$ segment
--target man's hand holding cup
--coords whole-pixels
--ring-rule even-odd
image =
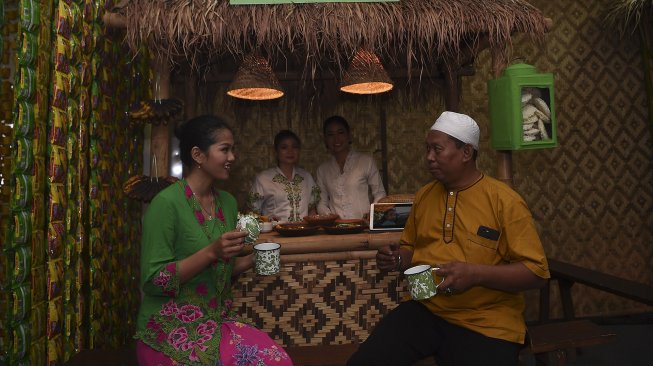
[[[386,271],[391,271],[398,270],[401,265],[401,258],[399,248],[399,243],[393,244],[379,248],[379,249],[376,255],[377,265],[379,269]]]

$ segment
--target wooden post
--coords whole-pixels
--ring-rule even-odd
[[[156,155],[156,165],[150,167],[150,176],[168,176],[170,167],[169,161],[170,159],[170,129],[173,127],[166,124],[152,125],[151,136],[151,144],[150,148],[151,158]],[[156,62],[155,78],[153,87],[154,91],[153,95],[155,100],[170,98],[170,66],[167,60],[161,59]]]
[[[497,174],[496,178],[501,181],[505,183],[511,187],[513,186],[512,159],[512,151],[508,150],[497,150]]]
[[[448,63],[446,62],[440,65],[441,71],[444,77],[445,90],[444,97],[446,110],[454,112],[458,112],[460,107],[461,79],[459,72],[460,68],[457,62]]]
[[[383,101],[381,101],[380,108],[380,125],[379,123],[381,142],[381,155],[382,153],[381,162],[382,160],[381,168],[382,182],[383,180],[385,190],[387,195],[390,195],[389,188],[388,160],[387,137],[387,123],[385,107]]]
[[[197,96],[197,77],[195,73],[191,72],[186,78],[184,83],[184,87],[185,103],[184,102],[185,110],[185,119],[187,120],[193,118],[197,116],[197,102],[196,104]]]
[[[513,187],[512,157],[512,151],[508,150],[497,150],[497,167],[496,178],[511,187]],[[501,67],[497,66],[498,61],[495,57],[499,57],[493,53],[492,57],[493,61],[494,77],[496,78],[500,76],[501,71]]]
[[[461,72],[463,65],[473,61],[470,60],[472,54],[470,50],[470,54],[460,59],[463,61],[458,61],[450,59],[440,65],[440,69],[444,77],[445,92],[444,96],[446,109],[454,112],[458,112],[460,107],[461,83]],[[512,152],[507,150],[505,151],[497,151],[497,169],[496,178],[502,181],[512,187]],[[478,42],[484,46],[484,42]]]

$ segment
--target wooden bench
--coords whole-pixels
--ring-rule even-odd
[[[574,284],[578,283],[653,306],[653,287],[586,268],[548,258],[549,268],[551,275],[551,280],[540,291],[540,309],[539,320],[540,326],[529,328],[530,333],[540,337],[542,347],[530,347],[534,350],[544,350],[548,347],[547,343],[554,344],[563,343],[567,340],[561,338],[559,332],[550,330],[550,324],[545,324],[550,321],[550,300],[551,282],[556,280],[559,289],[564,319],[569,323],[574,324],[575,315],[571,289]],[[592,330],[585,325],[579,324],[571,335],[575,340],[568,347],[548,350],[548,360],[544,360],[544,355],[535,356],[539,364],[549,364],[566,365],[567,359],[575,357],[575,348],[581,347],[581,343],[588,346],[607,342],[613,339],[615,335],[608,335],[596,337],[596,329]],[[539,334],[539,329],[545,332]]]
[[[529,338],[527,346],[522,350],[522,354],[534,353],[537,365],[567,366],[567,350],[572,349],[597,345],[607,343],[615,339],[615,335],[587,320],[575,320],[556,323],[532,326],[528,328]],[[343,366],[349,358],[357,349],[358,344],[343,344],[339,345],[293,347],[287,347],[286,350],[296,366]],[[431,366],[436,364],[432,356],[418,362],[414,366]]]
[[[616,335],[587,320],[575,320],[571,288],[575,283],[579,283],[653,306],[653,287],[549,258],[548,262],[553,281],[557,281],[559,287],[564,317],[563,322],[550,322],[550,300],[551,280],[540,292],[540,324],[528,326],[529,339],[528,344],[522,351],[522,355],[533,354],[537,365],[565,366],[570,358],[573,359],[576,349],[608,343],[615,339]],[[354,344],[345,344],[343,345],[292,347],[285,348],[297,366],[343,366],[359,345]],[[426,366],[435,365],[433,358],[428,358],[419,362],[414,366]]]
[[[525,347],[522,353],[534,353],[537,365],[566,366],[568,360],[569,352],[579,348],[598,345],[608,343],[616,339],[616,335],[593,323],[587,320],[575,320],[556,323],[551,323],[533,326],[528,327],[529,343],[529,347]]]
[[[548,260],[551,279],[557,281],[559,288],[563,309],[563,313],[566,320],[574,319],[574,314],[573,301],[571,295],[571,288],[576,282],[585,285],[643,303],[649,305],[653,305],[653,287],[648,285],[625,279],[549,258]],[[543,323],[549,321],[549,300],[550,286],[551,282],[548,282],[546,286],[541,289],[540,294],[540,322]]]

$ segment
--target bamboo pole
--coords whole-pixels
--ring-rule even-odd
[[[196,74],[193,72],[186,77],[184,82],[185,108],[185,118],[189,119],[193,118],[197,116],[197,78]]]
[[[511,187],[513,187],[512,157],[512,151],[508,150],[497,150],[497,165],[496,178]],[[494,73],[494,77],[496,78],[500,76],[501,70],[495,68]],[[492,64],[495,65],[496,64],[496,60],[493,60]],[[493,53],[493,59],[495,56]]]
[[[156,157],[155,165],[150,168],[150,175],[166,176],[169,174],[170,164],[170,130],[173,126],[166,124],[152,125],[151,136],[151,141],[150,152],[152,157]],[[154,91],[153,95],[155,100],[166,99],[170,97],[170,64],[164,59],[160,59],[156,61],[155,70]]]
[[[347,251],[343,252],[320,253],[300,254],[281,255],[281,263],[310,262],[322,262],[343,260],[362,259],[374,259],[376,255],[376,251]]]
[[[381,101],[380,104],[380,121],[379,126],[381,141],[381,171],[382,179],[386,193],[386,195],[390,195],[389,188],[388,159],[387,134],[387,120],[386,116],[385,103]]]
[[[255,244],[266,242],[273,242],[281,245],[281,255],[306,254],[342,253],[346,252],[369,251],[376,254],[377,249],[388,245],[398,243],[401,236],[400,230],[394,232],[372,233],[364,232],[356,234],[337,235],[323,234],[317,234],[308,236],[294,237],[284,237],[274,232],[261,234]],[[249,245],[244,248],[242,255],[250,254],[253,250],[253,246]]]
[[[512,151],[508,150],[497,150],[497,169],[496,178],[511,187],[513,187],[513,180],[512,157]],[[545,18],[545,27],[547,32],[552,29],[553,25],[553,20],[550,18]],[[494,69],[494,73],[495,73],[494,77],[496,78],[500,76],[501,70]],[[492,64],[496,65],[495,55],[493,53],[493,60]]]
[[[508,150],[497,150],[497,174],[496,178],[511,187],[513,186],[512,160],[512,151]]]

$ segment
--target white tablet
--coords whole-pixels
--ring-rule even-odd
[[[369,227],[370,231],[392,231],[403,230],[404,226],[412,208],[412,203],[407,203],[374,203],[370,205],[370,220]]]

